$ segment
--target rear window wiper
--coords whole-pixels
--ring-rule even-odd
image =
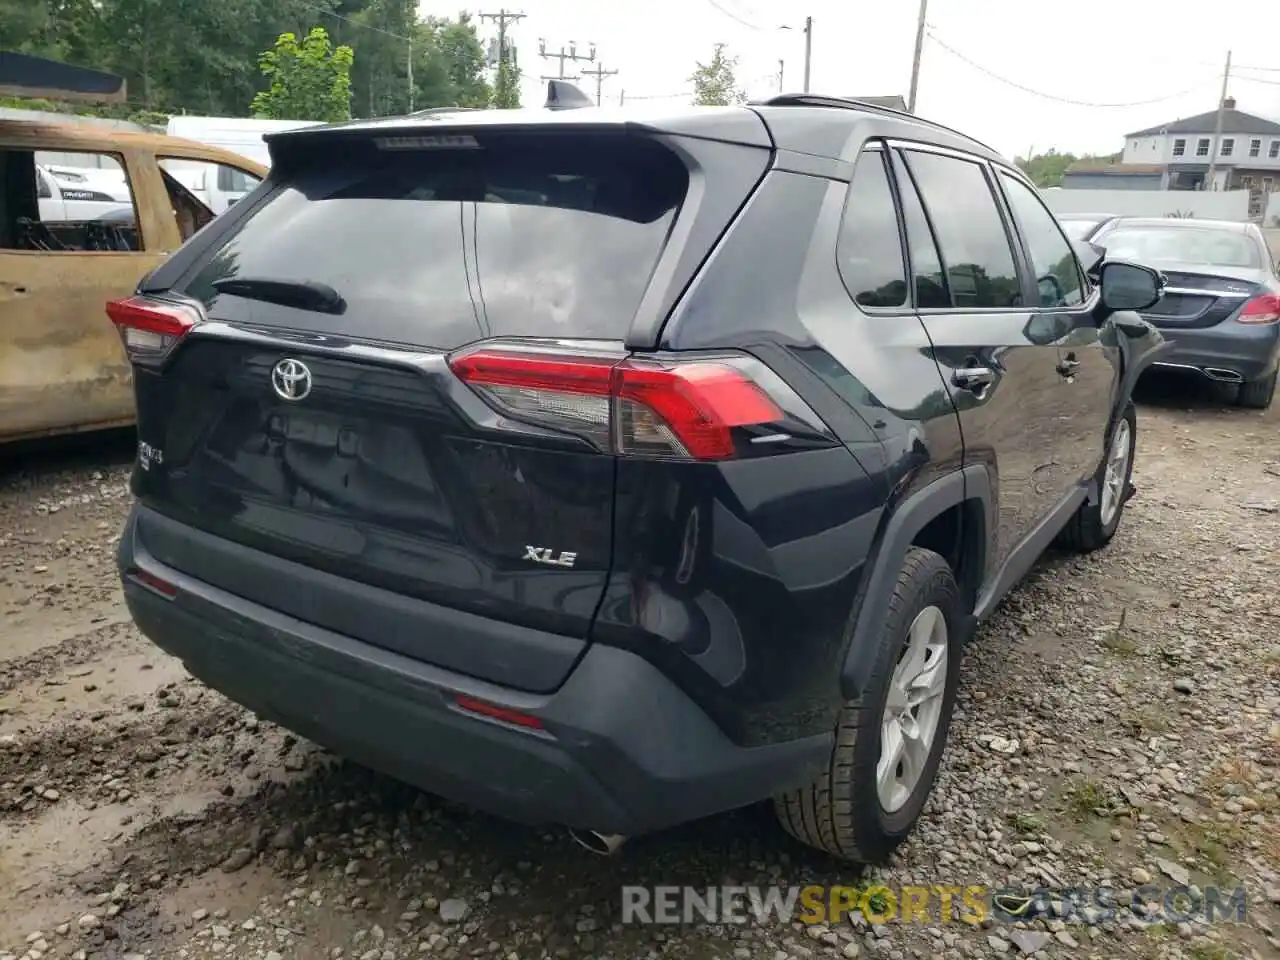
[[[303,281],[253,277],[229,277],[213,281],[212,286],[219,293],[336,315],[344,313],[348,304],[334,288],[321,282],[308,280]]]

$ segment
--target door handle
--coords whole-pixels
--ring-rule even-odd
[[[979,392],[994,382],[995,375],[993,370],[987,367],[969,367],[956,369],[952,376],[952,383],[957,387],[975,392]]]
[[[1056,368],[1058,373],[1064,377],[1070,377],[1074,376],[1079,366],[1079,361],[1073,358],[1068,358],[1060,361]]]

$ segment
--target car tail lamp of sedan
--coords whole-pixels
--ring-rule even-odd
[[[815,413],[771,370],[750,356],[738,355],[691,359],[646,358],[548,352],[522,347],[484,347],[454,357],[450,364],[453,372],[498,411],[514,420],[580,436],[603,452],[664,459],[713,461],[831,443],[831,434]]]
[[[198,310],[192,306],[137,296],[107,302],[106,313],[118,330],[131,363],[154,364],[164,359],[187,333],[203,320]]]
[[[1250,324],[1266,324],[1280,322],[1280,294],[1266,293],[1254,297],[1245,304],[1238,318],[1238,322]]]

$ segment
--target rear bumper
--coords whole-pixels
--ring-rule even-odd
[[[1280,359],[1280,325],[1270,324],[1254,326],[1227,321],[1214,327],[1190,330],[1173,327],[1160,327],[1161,333],[1173,346],[1153,366],[1175,368],[1193,368],[1202,372],[1209,368],[1230,371],[1247,381],[1261,379],[1275,370]]]
[[[119,545],[118,558],[128,608],[141,631],[203,682],[263,717],[353,760],[431,792],[515,820],[632,836],[749,804],[809,780],[830,761],[830,735],[748,749],[734,745],[693,701],[643,658],[619,649],[593,644],[559,690],[546,695],[516,691],[435,667],[315,626],[215,588],[156,561],[137,540],[132,516]],[[465,712],[454,702],[460,694],[539,718],[545,730],[530,730]],[[137,582],[131,574],[138,569],[175,585],[179,593],[170,599]]]

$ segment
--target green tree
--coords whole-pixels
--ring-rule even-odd
[[[48,0],[0,0],[0,38],[5,38],[4,49],[20,49],[38,54],[46,39],[46,33],[51,25],[53,19]]]
[[[344,27],[345,41],[359,53],[352,75],[352,85],[358,96],[353,105],[353,111],[361,115],[372,116],[403,114],[418,105],[416,96],[410,97],[410,58],[413,62],[413,73],[417,73],[422,64],[421,38],[417,36],[416,3],[412,0],[369,0],[365,8],[351,16],[353,28]]]
[[[334,47],[325,28],[314,26],[300,44],[294,33],[281,33],[273,48],[262,53],[259,59],[260,70],[268,81],[268,89],[257,94],[250,105],[253,115],[261,118],[315,120],[332,123],[351,117],[351,70],[354,58],[352,47],[344,45]]]
[[[1028,158],[1018,157],[1015,161],[1019,167],[1036,186],[1042,188],[1061,185],[1065,170],[1078,159],[1073,153],[1059,153],[1053,148],[1043,154],[1036,154]]]
[[[1018,157],[1014,160],[1019,168],[1040,188],[1060,186],[1067,169],[1077,162],[1088,161],[1101,165],[1105,165],[1120,162],[1121,154],[1103,155],[1095,155],[1089,154],[1078,156],[1072,153],[1059,153],[1054,149],[1049,149],[1045,154],[1033,154],[1030,158]]]
[[[432,33],[435,54],[434,63],[443,69],[447,79],[448,97],[443,102],[428,104],[438,106],[453,105],[469,107],[484,107],[491,101],[492,92],[485,76],[485,52],[470,16],[464,12],[455,20],[429,19],[426,26]]]
[[[737,58],[729,56],[725,51],[725,44],[718,43],[714,45],[712,57],[708,63],[698,63],[690,79],[694,87],[693,103],[697,105],[716,106],[725,106],[744,102],[746,98],[745,93],[738,87],[736,77]]]
[[[0,49],[31,53],[120,74],[126,78],[130,105],[63,105],[64,111],[125,118],[140,111],[165,116],[181,112],[228,116],[247,116],[256,93],[264,88],[259,55],[287,31],[302,39],[317,22],[327,29],[333,46],[353,49],[350,110],[353,115],[376,116],[435,106],[489,106],[491,99],[482,47],[470,19],[463,14],[455,19],[419,18],[414,0],[0,0]],[[409,81],[410,52],[412,56],[412,98]]]

